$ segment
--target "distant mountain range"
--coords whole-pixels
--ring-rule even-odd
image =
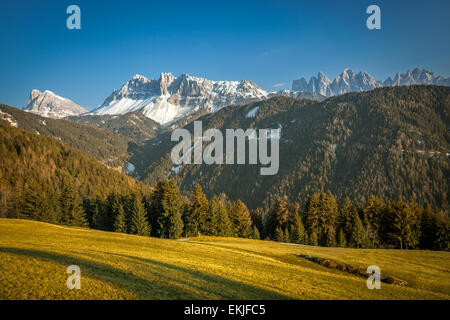
[[[149,79],[141,75],[137,75],[127,82],[118,90],[114,89],[110,96],[106,98],[102,104],[90,112],[68,99],[59,96],[48,90],[41,92],[37,90],[32,90],[28,103],[24,110],[52,118],[62,118],[70,116],[87,115],[123,115],[129,113],[140,113],[162,125],[168,125],[189,115],[211,113],[230,105],[242,105],[253,102],[260,101],[276,96],[284,96],[298,98],[304,98],[321,101],[328,97],[344,94],[350,92],[362,92],[385,86],[422,85],[435,85],[450,86],[450,79],[435,75],[431,72],[417,68],[404,74],[398,73],[393,79],[389,77],[383,82],[376,80],[366,72],[357,73],[350,69],[346,69],[332,81],[324,74],[320,72],[308,81],[304,78],[293,81],[292,90],[283,90],[270,92],[262,89],[254,83],[248,80],[232,81],[214,81],[203,78],[194,77],[184,73],[180,76],[176,77],[170,73],[161,73],[159,79]]]
[[[435,85],[450,86],[450,78],[445,78],[440,76],[436,76],[431,72],[417,68],[412,71],[408,71],[404,74],[397,73],[392,80],[391,76],[383,82],[376,80],[366,72],[361,72],[357,73],[352,70],[347,68],[338,76],[334,80],[330,80],[326,75],[321,72],[318,73],[317,77],[311,77],[309,81],[304,78],[293,81],[292,87],[292,91],[301,92],[308,92],[314,94],[319,94],[328,97],[344,94],[350,92],[360,92],[372,90],[381,87],[398,86],[421,85]]]

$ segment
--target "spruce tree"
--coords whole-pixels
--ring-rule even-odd
[[[152,214],[156,218],[157,235],[164,238],[175,239],[180,237],[183,231],[184,224],[182,219],[183,203],[180,196],[178,187],[174,180],[158,182],[151,200],[152,204],[151,206]]]
[[[233,227],[233,234],[238,237],[247,238],[251,238],[252,230],[252,222],[249,210],[246,206],[240,199],[235,202],[233,202],[228,206],[229,210],[229,214]]]
[[[292,243],[301,244],[305,244],[306,236],[304,227],[301,219],[299,215],[295,215],[294,221],[291,227],[290,236],[291,234],[291,241]]]
[[[107,222],[105,209],[102,205],[99,199],[97,199],[93,206],[92,211],[93,209],[92,218],[92,224],[95,229],[103,230],[107,230]]]
[[[123,233],[127,233],[127,218],[122,204],[120,202],[117,206],[116,211],[116,215],[114,223],[114,231],[117,232]]]
[[[351,231],[350,242],[354,247],[359,248],[363,246],[364,246],[366,238],[365,237],[365,232],[362,221],[361,220],[357,212],[353,212],[352,215],[352,226]]]
[[[210,215],[214,216],[214,221],[216,222],[214,235],[226,237],[232,236],[232,225],[225,204],[215,196],[213,196],[210,202]]]
[[[290,235],[288,229],[288,227],[285,227],[284,229],[284,233],[283,242],[288,243],[292,240],[290,240]]]
[[[38,220],[42,220],[41,217],[42,206],[43,206],[42,196],[39,194],[35,185],[32,185],[27,187],[22,197],[20,208],[21,217]]]
[[[325,245],[328,247],[334,247],[336,244],[336,233],[335,226],[333,225],[329,225],[326,231],[326,240]]]
[[[209,204],[208,200],[203,192],[201,187],[199,184],[195,184],[191,199],[191,204],[190,208],[186,214],[184,218],[185,231],[187,236],[197,236],[202,233],[205,234],[208,232],[207,228],[206,219],[209,209]]]
[[[260,233],[257,227],[256,226],[256,225],[253,226],[252,237],[253,239],[260,240]]]
[[[278,242],[284,242],[284,238],[285,236],[283,231],[281,227],[279,226],[278,226],[275,231],[275,240]]]
[[[295,214],[296,214],[294,206],[288,200],[287,196],[280,197],[278,195],[272,208],[269,212],[266,230],[269,237],[274,237],[275,232],[277,227],[280,226],[283,230],[291,224],[295,218]]]
[[[142,202],[142,198],[139,192],[133,193],[133,202],[131,212],[131,219],[130,230],[132,234],[143,236],[149,236],[151,231],[150,226],[147,220],[146,211]]]
[[[382,199],[371,194],[363,211],[364,217],[363,221],[366,229],[368,237],[368,241],[370,241],[373,248],[379,245],[380,239],[381,226],[383,219],[384,214],[386,205]]]
[[[263,219],[264,215],[263,210],[259,208],[250,211],[251,218],[254,225],[261,234],[260,235],[264,233],[264,223]]]
[[[435,221],[435,228],[436,232],[434,236],[434,243],[433,248],[436,250],[441,250],[450,251],[450,222],[449,217],[447,213],[442,211],[437,213]]]
[[[395,203],[389,203],[388,208],[388,214],[390,225],[390,229],[389,236],[401,249],[415,246],[418,242],[420,235],[419,229],[420,227],[419,214],[418,209],[415,204],[409,205],[401,199]]]
[[[84,211],[82,206],[82,202],[79,198],[75,191],[74,187],[72,183],[67,181],[64,185],[63,191],[60,200],[60,205],[62,216],[62,222],[67,225],[83,227],[88,227],[89,225]]]
[[[318,232],[314,231],[310,234],[309,233],[308,241],[309,245],[316,246],[318,245],[318,238],[317,233]]]
[[[306,205],[305,212],[305,228],[310,238],[313,233],[314,233],[316,238],[319,227],[320,201],[320,194],[318,193],[314,193],[310,199],[308,201]],[[311,242],[311,240],[308,241]]]
[[[346,247],[347,243],[346,237],[344,232],[342,228],[339,229],[338,238],[338,246],[344,248]]]
[[[61,196],[60,197],[61,222],[64,224],[70,225],[71,219],[71,211],[75,203],[75,192],[72,183],[66,180],[64,183]]]
[[[344,234],[345,238],[345,244],[352,243],[351,239],[354,225],[354,219],[357,214],[357,210],[350,199],[346,197],[343,204],[339,210],[338,223],[338,227],[340,231]],[[339,242],[344,243],[341,239]]]
[[[80,201],[76,200],[71,210],[70,217],[70,222],[69,224],[73,226],[84,227],[88,227],[89,225],[87,219]]]

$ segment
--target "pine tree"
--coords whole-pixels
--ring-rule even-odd
[[[450,221],[447,213],[440,211],[436,216],[435,222],[435,226],[436,232],[434,238],[434,250],[441,250],[450,251]]]
[[[336,246],[336,233],[335,226],[333,225],[329,225],[326,232],[326,246],[328,247],[332,247]]]
[[[105,210],[101,203],[99,199],[97,199],[93,206],[92,220],[92,224],[95,229],[103,230],[107,230],[107,222]]]
[[[346,247],[347,243],[346,237],[342,228],[339,230],[338,237],[338,246],[344,248]]]
[[[70,183],[65,183],[62,194],[60,198],[60,206],[62,214],[62,223],[73,226],[85,227],[89,226],[85,213],[82,206],[82,202],[79,198],[74,189],[73,185],[69,182]]]
[[[379,244],[380,240],[381,225],[382,223],[386,205],[382,199],[371,194],[363,211],[364,217],[364,225],[367,231],[368,239],[371,243],[373,248]]]
[[[263,220],[264,214],[262,210],[263,209],[258,208],[254,210],[251,210],[250,212],[251,218],[255,227],[257,228],[258,232],[263,233],[264,233],[264,224]],[[260,236],[261,238],[261,233]]]
[[[208,232],[207,228],[206,219],[209,209],[209,204],[208,200],[203,192],[201,187],[199,184],[195,184],[194,189],[191,200],[191,206],[189,210],[186,214],[184,218],[185,230],[187,236],[197,236],[202,233],[206,234]]]
[[[354,247],[359,248],[363,246],[364,246],[366,238],[365,237],[365,232],[362,221],[361,220],[358,214],[355,210],[352,214],[352,227],[351,231],[350,242]]]
[[[149,236],[151,229],[146,217],[146,211],[142,202],[142,198],[139,192],[133,193],[133,201],[131,213],[131,221],[130,230],[132,234],[144,236]]]
[[[295,214],[296,214],[294,206],[288,200],[287,196],[281,197],[277,196],[273,208],[269,212],[266,231],[267,229],[268,236],[273,237],[276,229],[279,225],[283,230],[291,224],[295,218]]]
[[[123,233],[127,233],[127,218],[122,204],[120,203],[117,205],[116,214],[114,225],[114,231],[117,232]]]
[[[338,227],[345,237],[345,244],[348,244],[352,242],[351,238],[353,230],[354,220],[358,213],[356,208],[348,197],[346,197],[343,204],[339,210],[338,223]]]
[[[388,208],[388,215],[391,229],[389,234],[390,238],[399,245],[400,249],[411,247],[414,247],[418,242],[420,235],[420,225],[418,209],[415,204],[409,205],[401,199],[396,203],[389,203]]]
[[[0,179],[0,218],[4,218],[13,217],[13,212],[15,207],[16,199],[14,192],[11,190],[6,181],[4,181],[1,177]]]
[[[318,193],[314,193],[310,199],[308,201],[306,205],[305,212],[305,228],[310,237],[314,233],[316,238],[319,226],[319,222],[320,200],[320,194]],[[311,244],[311,239],[309,241]]]
[[[247,238],[251,238],[252,230],[252,222],[249,210],[246,206],[240,199],[235,202],[233,202],[228,206],[230,219],[232,223],[233,227],[233,234],[238,237]]]
[[[75,192],[72,183],[65,181],[60,199],[61,223],[70,225],[71,215],[71,211],[74,205],[75,201]]]
[[[21,217],[38,220],[42,220],[41,217],[41,213],[43,204],[41,195],[39,195],[37,190],[37,186],[33,185],[27,187],[24,193],[21,201],[20,210]]]
[[[421,231],[420,244],[421,248],[425,249],[429,249],[431,250],[435,248],[435,237],[437,233],[436,214],[428,203],[421,217]]]
[[[227,237],[232,236],[232,225],[225,204],[215,196],[213,196],[210,202],[210,215],[214,216],[214,219],[216,223],[215,227],[215,231],[214,235]]]
[[[306,242],[306,236],[304,227],[301,219],[299,215],[295,215],[294,221],[291,227],[290,236],[291,234],[291,241],[292,243],[301,244],[305,244]]]
[[[184,224],[181,215],[181,213],[172,213],[169,218],[169,226],[166,237],[170,239],[176,239],[180,238],[183,232],[183,228]]]
[[[87,219],[80,201],[76,200],[72,208],[70,218],[70,222],[69,224],[73,226],[84,227],[88,227],[89,225]]]
[[[253,227],[252,238],[258,240],[260,240],[260,233],[257,227],[254,225]]]
[[[279,242],[284,242],[284,238],[285,236],[283,231],[281,227],[279,226],[278,226],[275,231],[275,240]]]
[[[182,219],[183,203],[180,196],[178,188],[174,180],[169,181],[165,180],[166,181],[159,182],[156,187],[151,201],[152,215],[155,216],[158,236],[165,238],[174,239],[179,238],[183,231],[184,224]]]
[[[318,238],[317,233],[318,232],[314,231],[310,234],[309,235],[308,239],[309,245],[315,246],[318,246]]]
[[[290,241],[290,235],[287,227],[284,228],[284,233],[283,242],[288,243],[290,243],[291,239]]]

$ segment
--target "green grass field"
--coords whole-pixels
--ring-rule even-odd
[[[0,299],[450,299],[450,252],[348,249],[290,245],[273,242],[231,238],[200,237],[186,241],[168,240],[60,226],[24,220],[0,219]],[[370,265],[378,265],[383,273],[408,282],[406,286],[399,286],[382,283],[380,290],[367,290],[365,278],[321,266],[297,256],[303,254],[330,259],[366,269]],[[69,290],[66,286],[66,268],[70,265],[78,265],[81,269],[81,290]]]

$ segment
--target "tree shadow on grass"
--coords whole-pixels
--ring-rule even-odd
[[[202,281],[206,282],[208,286],[208,292],[213,295],[220,297],[220,299],[246,299],[279,300],[294,299],[292,298],[281,294],[256,287],[218,276],[198,271],[145,258],[144,258],[112,253],[114,255],[120,256],[140,261],[146,264],[149,264],[178,272],[182,274],[185,280],[175,279],[179,283],[184,284],[202,291],[207,289],[194,284],[192,281],[186,280],[190,278],[201,282]]]
[[[0,248],[0,252],[32,257],[62,264],[66,266],[73,265],[78,265],[84,274],[92,278],[104,281],[135,294],[139,297],[145,299],[165,299],[172,300],[203,299],[208,295],[198,294],[192,291],[208,292],[213,296],[225,299],[292,299],[292,298],[217,276],[169,264],[142,258],[118,254],[113,254],[115,255],[133,259],[168,270],[167,275],[172,270],[176,271],[187,276],[182,280],[177,277],[166,276],[164,272],[162,274],[158,274],[158,278],[166,281],[152,281],[113,267],[109,265],[72,256],[55,253],[29,249],[9,248]],[[205,290],[201,287],[189,281],[189,278],[206,282],[209,286],[209,290]]]

